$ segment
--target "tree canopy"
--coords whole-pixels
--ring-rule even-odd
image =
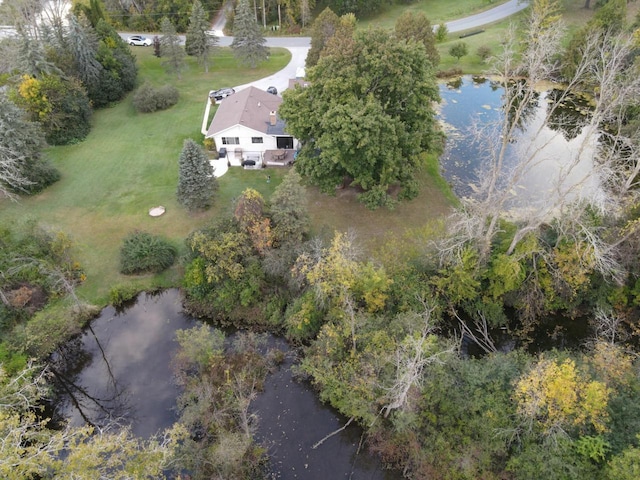
[[[439,98],[432,67],[423,47],[415,42],[405,42],[380,28],[354,33],[352,45],[334,48],[330,41],[326,48],[333,53],[321,57],[317,65],[307,72],[309,86],[286,92],[279,113],[286,122],[288,131],[303,142],[303,147],[297,159],[297,171],[328,194],[347,179],[364,191],[361,198],[368,205],[374,207],[390,203],[389,188],[400,185],[400,198],[410,198],[416,194],[414,175],[420,164],[421,153],[438,146],[434,113],[431,104]]]

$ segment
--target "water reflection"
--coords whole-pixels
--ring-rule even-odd
[[[174,289],[155,295],[141,294],[131,307],[119,312],[110,307],[104,309],[81,336],[64,344],[51,359],[51,367],[56,373],[58,389],[61,395],[56,406],[57,413],[74,425],[94,424],[101,425],[114,421],[130,424],[134,434],[146,438],[171,426],[177,420],[175,408],[179,391],[173,380],[170,362],[179,344],[175,340],[175,330],[194,327],[199,323],[182,312],[180,293]],[[258,395],[251,407],[259,416],[257,440],[264,443],[271,458],[272,478],[319,480],[342,478],[380,480],[402,478],[398,472],[382,470],[380,463],[361,446],[362,432],[355,424],[328,439],[316,449],[311,447],[328,434],[342,427],[347,420],[322,403],[307,383],[294,381],[290,368],[296,357],[283,339],[269,336],[269,348],[276,347],[288,352],[284,363],[266,379],[264,392]]]
[[[177,345],[174,340],[175,330],[192,327],[196,321],[182,314],[178,290],[170,290],[157,295],[142,294],[135,305],[122,313],[118,313],[111,307],[106,308],[74,343],[57,352],[53,359],[53,369],[56,374],[58,387],[65,394],[57,407],[58,413],[69,420],[72,425],[92,424],[99,425],[115,422],[130,424],[134,434],[143,437],[148,437],[172,425],[176,418],[174,407],[178,391],[173,381],[169,363]]]
[[[521,117],[514,119],[518,127],[518,136],[509,139],[502,173],[503,185],[510,185],[511,199],[506,206],[514,212],[519,208],[532,208],[549,205],[562,195],[574,199],[598,193],[600,186],[594,168],[595,140],[583,128],[587,121],[588,103],[583,99],[573,96],[561,97],[566,93],[553,89],[540,93],[523,109]],[[448,139],[445,153],[441,159],[442,172],[459,197],[475,197],[495,160],[495,144],[488,147],[488,141],[499,142],[501,133],[498,129],[485,135],[484,141],[479,141],[472,133],[489,125],[498,125],[505,111],[511,116],[519,105],[519,96],[515,95],[511,105],[503,106],[504,89],[498,82],[465,76],[456,85],[442,84],[440,90],[442,99],[441,116]],[[507,86],[517,93],[521,83],[515,82]],[[562,98],[557,108],[553,106]]]

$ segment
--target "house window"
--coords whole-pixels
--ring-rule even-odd
[[[241,142],[239,142],[239,137],[222,137],[222,141],[223,145],[237,145]]]
[[[261,137],[252,137],[252,139],[251,139],[253,144],[262,144],[263,142],[263,138]]]

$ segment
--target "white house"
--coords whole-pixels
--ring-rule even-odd
[[[222,100],[207,132],[206,138],[214,138],[218,152],[226,153],[229,165],[245,166],[284,165],[292,163],[295,150],[300,146],[298,140],[285,132],[285,123],[277,116],[278,108],[282,102],[282,98],[254,87],[248,87]]]

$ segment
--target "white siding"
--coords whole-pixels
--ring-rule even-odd
[[[235,148],[240,148],[245,152],[258,152],[263,153],[267,150],[277,149],[276,138],[241,125],[237,125],[222,132],[217,133],[214,137],[218,149],[226,146],[228,153],[233,153]],[[222,137],[236,137],[240,140],[238,145],[224,145],[222,141]],[[252,137],[263,137],[263,143],[252,143]]]

